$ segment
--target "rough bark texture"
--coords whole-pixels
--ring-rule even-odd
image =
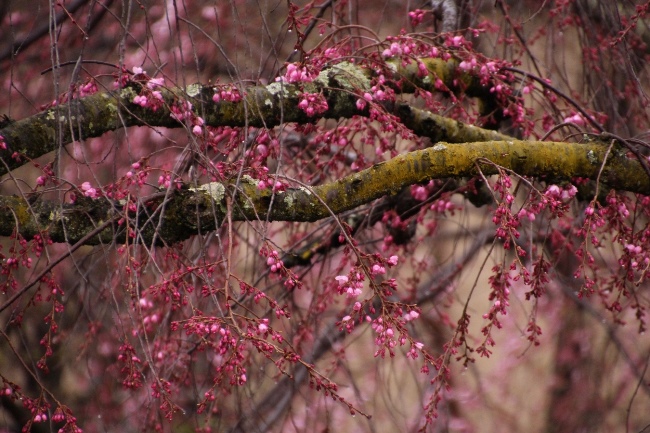
[[[214,87],[194,84],[184,89],[172,88],[162,90],[163,105],[154,111],[133,103],[134,98],[144,90],[141,83],[131,83],[124,88],[114,92],[96,94],[53,107],[28,118],[13,122],[0,130],[6,149],[0,149],[0,175],[19,167],[29,160],[38,158],[74,141],[100,136],[109,131],[134,126],[146,126],[176,128],[185,126],[173,118],[171,108],[187,101],[191,103],[194,114],[203,118],[208,126],[240,126],[271,127],[290,122],[301,123],[315,122],[320,118],[349,118],[355,115],[368,116],[369,109],[358,110],[354,102],[370,88],[370,78],[375,71],[349,63],[342,62],[322,71],[313,82],[297,84],[276,82],[265,86],[251,86],[241,90],[244,96],[240,102],[213,102]],[[493,107],[489,86],[468,74],[457,73],[457,60],[421,59],[429,71],[429,75],[421,77],[415,61],[406,66],[396,62],[388,62],[397,79],[402,79],[401,92],[411,92],[417,87],[435,92],[433,84],[437,78],[441,79],[450,90],[457,92],[463,91],[470,96],[480,98],[483,107]],[[327,100],[329,109],[320,115],[309,116],[297,106],[303,93],[322,93]],[[402,109],[397,112],[413,117]]]
[[[111,242],[123,243],[130,239],[142,243],[170,244],[200,233],[214,230],[231,208],[233,220],[314,221],[354,209],[386,195],[394,195],[407,186],[430,179],[475,176],[479,165],[484,174],[494,174],[499,166],[524,176],[544,176],[548,179],[597,178],[612,188],[650,194],[650,183],[641,164],[626,157],[623,150],[614,147],[604,164],[608,146],[598,142],[584,144],[520,141],[502,134],[469,125],[400,103],[387,103],[384,107],[417,135],[430,138],[435,145],[430,148],[400,155],[391,160],[335,181],[308,189],[300,187],[277,193],[257,188],[256,181],[245,176],[239,184],[207,184],[194,189],[168,190],[137,202],[137,211],[124,213],[124,204],[102,199],[79,199],[73,205],[47,201],[40,196],[0,198],[0,235],[7,236],[15,232],[28,239],[45,232],[55,242],[75,243],[92,234],[85,242],[92,244]],[[144,83],[132,82],[116,92],[100,93],[51,108],[29,118],[11,123],[0,130],[6,149],[0,149],[1,175],[33,159],[54,151],[59,146],[121,128],[139,125],[173,128],[184,125],[172,115],[173,107],[186,107],[189,101],[194,115],[202,117],[207,125],[272,127],[286,122],[309,123],[319,118],[347,118],[357,115],[369,115],[368,107],[359,110],[355,103],[370,87],[373,70],[345,62],[326,68],[311,82],[291,84],[281,82],[245,88],[240,102],[213,102],[215,87],[196,84],[183,88],[162,89],[163,105],[154,110],[134,104],[133,99],[146,89]],[[411,92],[416,88],[435,91],[433,83],[440,78],[452,92],[464,92],[483,101],[483,106],[492,106],[489,85],[457,70],[457,60],[421,59],[430,74],[422,77],[415,60],[408,65],[388,60],[389,67],[402,82],[399,92]],[[310,117],[297,106],[303,93],[322,93],[328,103],[328,111]]]
[[[626,156],[626,152],[617,148],[608,152],[608,146],[598,142],[579,144],[574,143],[508,140],[467,143],[438,143],[433,147],[404,154],[333,182],[310,188],[298,187],[275,193],[268,189],[259,191],[256,181],[245,176],[239,185],[212,183],[195,188],[165,191],[139,203],[137,212],[123,215],[122,205],[103,199],[84,199],[74,204],[58,204],[37,198],[29,200],[17,197],[0,197],[0,236],[10,235],[16,230],[27,239],[45,231],[53,241],[74,243],[102,224],[121,215],[121,224],[111,224],[87,243],[112,242],[123,243],[127,240],[128,226],[138,232],[137,242],[174,243],[199,233],[214,230],[227,213],[228,203],[232,206],[231,220],[314,221],[351,210],[386,195],[396,194],[406,186],[430,179],[478,175],[478,166],[485,175],[497,173],[497,166],[510,170],[522,176],[543,176],[555,179],[578,177],[597,179],[612,188],[646,194],[650,193],[650,181],[639,162]]]

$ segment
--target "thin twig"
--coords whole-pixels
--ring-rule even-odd
[[[82,246],[91,238],[105,229],[121,216],[116,215],[99,226],[80,239],[77,243],[72,246],[63,254],[54,260],[35,278],[28,284],[18,291],[1,306],[0,307],[0,313],[6,309],[21,296],[37,283],[58,264],[69,256],[75,251]]]

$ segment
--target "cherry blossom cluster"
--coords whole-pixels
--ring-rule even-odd
[[[143,160],[131,164],[131,169],[125,174],[126,184],[127,187],[133,184],[137,185],[141,187],[144,186],[147,177],[149,173],[147,161]],[[118,199],[122,199],[125,193],[118,190],[115,194],[111,191],[109,196]]]
[[[257,189],[263,190],[269,188],[276,192],[281,192],[286,190],[288,186],[287,184],[282,182],[278,180],[273,180],[270,178],[261,180],[257,183]]]
[[[488,324],[483,327],[481,331],[485,337],[484,343],[477,348],[477,352],[482,356],[490,357],[491,351],[487,348],[495,345],[491,335],[492,326],[501,329],[503,325],[499,319],[499,315],[507,316],[507,309],[509,306],[509,300],[511,284],[511,277],[508,271],[506,271],[499,265],[495,265],[492,269],[492,274],[489,278],[489,282],[491,290],[488,298],[492,303],[489,312],[484,314],[483,318],[489,321]]]
[[[35,423],[43,423],[48,421],[48,417],[47,413],[49,410],[50,405],[41,397],[36,399],[31,399],[23,395],[23,406],[31,412],[32,419],[28,426],[30,426],[32,422]],[[23,431],[29,431],[29,428],[23,428]]]
[[[132,389],[139,389],[143,384],[143,376],[140,365],[143,363],[136,354],[135,348],[126,342],[119,347],[119,354],[117,358],[118,363],[122,365],[120,372],[123,376],[122,384],[125,388]]]
[[[382,52],[383,56],[388,58],[398,56],[400,56],[404,54],[408,55],[412,53],[414,46],[414,42],[402,43],[396,41],[391,43],[389,47]]]
[[[136,74],[133,73],[132,70],[129,70],[125,67],[123,67],[122,70],[113,74],[114,77],[113,86],[114,89],[122,89],[126,87],[132,80]]]
[[[463,60],[459,63],[458,68],[466,73],[478,68],[478,63],[476,57],[471,56],[468,60]],[[481,73],[485,75],[492,73],[496,71],[496,67],[494,66],[494,62],[489,62],[481,67]],[[494,91],[498,89],[493,88],[489,91]],[[497,87],[501,86],[500,83]],[[502,90],[500,87],[498,90]]]
[[[469,335],[470,316],[467,312],[463,312],[456,325],[454,334],[451,340],[443,344],[444,354],[437,358],[433,365],[438,372],[438,375],[432,379],[432,384],[436,382],[441,383],[447,381],[449,376],[448,364],[453,356],[456,361],[461,361],[466,368],[471,363],[476,362],[473,353],[475,350],[468,342]],[[424,369],[428,374],[428,368]]]
[[[272,340],[276,340],[278,343],[282,343],[284,341],[284,337],[281,334],[274,331],[269,327],[269,318],[262,318],[254,323],[248,328],[249,336],[254,336],[252,335],[260,336],[265,339],[270,337]],[[262,345],[263,351],[272,352],[274,351],[274,347],[270,345]]]
[[[547,189],[543,194],[548,198],[556,200],[567,201],[574,197],[577,192],[577,188],[573,185],[569,184],[562,188],[557,185],[553,184],[548,186]]]
[[[203,128],[204,124],[204,120],[203,118],[199,116],[195,116],[192,120],[193,127],[192,129],[192,133],[197,136],[201,136],[204,132]]]
[[[178,122],[182,122],[187,119],[191,121],[194,117],[193,108],[193,104],[189,101],[183,100],[173,104],[170,108],[170,116]]]
[[[386,303],[385,299],[393,296],[397,288],[397,284],[394,277],[380,282],[381,277],[386,274],[386,267],[395,267],[400,260],[396,254],[386,259],[376,254],[368,257],[370,261],[366,267],[357,265],[353,267],[347,275],[339,275],[334,278],[336,282],[336,292],[340,295],[345,294],[348,300],[354,301],[350,315],[345,315],[338,324],[340,329],[350,333],[354,330],[356,322],[368,322],[376,333],[375,343],[378,348],[374,356],[384,357],[387,351],[391,356],[395,356],[395,349],[398,345],[403,346],[407,341],[411,341],[411,348],[408,353],[408,357],[417,358],[417,351],[421,349],[422,345],[412,341],[404,327],[406,323],[419,318],[419,311],[409,307],[405,313],[402,304],[390,302]],[[376,299],[384,300],[384,306],[379,317],[375,307],[369,300],[361,301],[357,300],[362,293],[366,276],[371,278],[370,284]],[[362,313],[366,304],[367,314]]]
[[[341,402],[347,405],[351,410],[350,412],[353,416],[355,413],[350,404],[345,402],[343,398],[338,395],[338,387],[335,383],[328,379],[322,376],[314,374],[310,374],[309,386],[317,391],[321,391],[322,390],[325,396],[329,396],[336,400]]]
[[[170,396],[172,393],[172,385],[170,381],[160,378],[159,378],[157,382],[151,382],[151,396],[156,399],[161,399],[162,401],[159,407],[160,410],[168,421],[172,420],[175,412],[176,412],[180,409],[171,401]]]
[[[418,185],[412,185],[410,188],[411,196],[416,200],[421,201],[425,201],[428,199],[429,195],[429,188],[426,187],[428,186]],[[434,182],[430,182],[430,184],[432,183]]]
[[[3,377],[2,380],[3,383],[0,389],[0,395],[15,401],[20,401],[25,409],[29,411],[31,418],[21,431],[29,431],[33,423],[43,423],[48,422],[50,410],[50,404],[42,397],[33,399],[24,394],[19,386],[9,381]],[[82,433],[82,431],[77,425],[77,420],[66,406],[58,406],[51,417],[51,421],[56,424],[66,423],[56,431],[59,433]]]
[[[195,335],[200,337],[200,344],[207,344],[209,343],[205,340],[211,336],[221,338],[231,338],[228,328],[223,326],[223,320],[217,317],[211,316],[208,317],[195,315],[193,316],[183,324],[183,328],[187,336]]]
[[[462,206],[454,203],[450,200],[450,197],[442,197],[439,199],[434,201],[429,207],[430,210],[436,213],[444,215],[445,214],[454,215],[455,211],[462,210]]]
[[[420,312],[416,309],[399,303],[386,303],[385,301],[382,315],[372,320],[369,315],[365,317],[366,322],[371,322],[371,327],[375,333],[375,345],[378,347],[373,357],[379,357],[384,358],[387,352],[391,357],[395,356],[395,349],[399,346],[403,346],[409,343],[410,347],[406,353],[406,357],[412,359],[418,358],[420,353],[424,354],[429,363],[431,359],[424,351],[424,344],[414,340],[409,334],[405,325],[415,320],[420,316]],[[375,309],[369,308],[371,314]]]
[[[394,349],[397,346],[398,342],[395,337],[395,333],[393,328],[389,324],[385,324],[382,317],[379,317],[373,321],[371,326],[375,333],[375,345],[379,347],[373,356],[376,357],[384,357],[387,349],[391,357],[395,356]],[[400,339],[400,344],[404,344],[405,340],[402,336]]]
[[[223,101],[235,103],[240,102],[243,98],[242,94],[236,86],[230,85],[222,85],[214,87],[214,93],[212,99],[216,104]]]
[[[142,107],[151,108],[154,112],[160,106],[163,100],[162,94],[157,91],[155,95],[152,91],[151,95],[153,99],[147,95],[136,95],[133,99],[133,103]]]
[[[194,286],[190,284],[186,281],[186,276],[197,271],[194,267],[179,268],[170,274],[158,284],[149,286],[148,293],[155,299],[160,299],[174,311],[179,309],[187,304],[188,300],[186,296],[194,291]],[[132,264],[137,270],[139,263]]]
[[[283,261],[279,258],[279,254],[277,250],[272,250],[268,253],[266,263],[272,273],[275,273],[281,270],[284,266]]]
[[[44,104],[40,106],[41,111],[63,104],[72,100],[89,96],[97,92],[98,88],[95,79],[91,77],[81,84],[77,83],[74,83],[70,85],[69,91],[61,94],[54,100],[48,104]]]
[[[415,343],[411,343],[411,346],[405,356],[408,358],[413,359],[417,359],[419,356],[425,345],[421,342],[413,342]]]
[[[131,83],[138,83],[142,85],[140,94],[136,95],[133,100],[133,103],[142,107],[148,108],[154,111],[162,107],[164,100],[162,93],[159,89],[164,85],[164,78],[150,78],[140,66],[132,68],[134,75],[131,79],[123,84],[124,85]]]
[[[363,111],[366,107],[368,102],[372,102],[374,98],[373,97],[371,93],[367,92],[365,92],[362,96],[361,98],[357,99],[356,104],[356,106],[359,111]]]
[[[90,183],[91,182],[83,182],[80,188],[83,193],[84,196],[94,199],[100,198],[102,196],[101,191],[93,187]]]
[[[312,69],[306,65],[304,66],[294,63],[288,63],[286,69],[285,74],[282,76],[276,78],[275,82],[298,83],[304,83],[313,81],[318,75],[318,71]]]
[[[328,110],[328,105],[326,100],[322,93],[303,93],[300,101],[297,106],[306,113],[310,117],[311,117],[317,114],[322,114]]]
[[[197,335],[197,343],[203,348],[208,349],[216,355],[214,361],[216,368],[215,383],[219,383],[226,377],[230,386],[239,386],[244,385],[247,381],[246,368],[244,365],[246,359],[244,351],[244,347],[247,343],[234,335],[229,326],[223,326],[223,319],[196,315],[183,322],[182,326],[187,336]],[[175,331],[181,323],[173,321],[171,329]],[[215,345],[213,339],[217,340]]]
[[[575,254],[577,258],[581,260],[581,263],[575,271],[573,275],[574,278],[584,278],[583,287],[577,296],[590,295],[595,293],[595,286],[596,282],[588,273],[588,269],[593,268],[595,263],[595,259],[590,251],[590,246],[597,248],[601,248],[600,230],[608,227],[610,222],[608,218],[611,211],[608,207],[600,208],[597,212],[595,202],[593,202],[586,207],[584,212],[585,218],[583,224],[576,232],[577,237],[584,240],[581,245],[576,249]],[[609,202],[617,208],[617,199],[614,199]],[[616,226],[617,218],[611,220],[612,226]],[[617,209],[613,214],[619,213]]]
[[[464,35],[459,35],[447,34],[445,38],[445,45],[456,48],[466,47],[467,48],[471,48],[471,42],[465,39]]]
[[[89,79],[86,83],[79,85],[78,92],[79,90],[79,97],[83,98],[84,97],[89,96],[97,92],[98,88],[96,83],[94,79]]]
[[[363,275],[357,272],[353,280],[351,282],[348,277],[349,276],[341,275],[334,278],[338,283],[338,294],[347,294],[347,297],[351,299],[355,299],[362,294],[363,284]]]
[[[643,333],[647,330],[646,307],[637,301],[635,289],[650,276],[650,257],[647,252],[650,245],[650,232],[647,225],[633,229],[634,225],[629,223],[631,219],[638,220],[640,212],[648,216],[647,208],[650,203],[648,197],[637,196],[635,203],[630,197],[612,191],[603,202],[594,200],[585,208],[583,225],[575,231],[575,236],[583,241],[573,254],[581,261],[573,275],[577,279],[582,279],[582,287],[578,293],[578,297],[589,296],[597,293],[604,307],[611,312],[614,323],[623,325],[627,322],[623,318],[627,307],[634,310],[639,332]],[[591,251],[602,249],[604,242],[610,235],[620,246],[621,252],[617,259],[618,273],[606,279],[600,279],[602,266]],[[635,299],[631,303],[626,299]]]
[[[206,173],[212,181],[221,181],[230,179],[242,170],[243,163],[242,159],[234,162],[212,161],[210,166],[207,167]],[[251,167],[248,175],[257,177],[266,176],[268,171],[268,167],[257,167],[255,168]]]
[[[6,293],[16,290],[17,286],[17,282],[12,273],[20,268],[31,269],[33,262],[33,257],[40,257],[44,249],[45,245],[52,245],[52,240],[39,234],[30,242],[21,237],[17,237],[17,244],[14,240],[14,244],[9,247],[9,256],[0,253],[0,259],[4,259],[1,265],[0,275],[4,276],[0,289],[0,293]],[[44,282],[52,289],[57,286],[51,278],[44,278]],[[42,301],[40,293],[36,295],[36,301]],[[21,317],[15,319],[19,323]]]
[[[388,114],[383,112],[380,108],[374,107],[373,101],[390,101],[395,100],[395,94],[394,90],[388,87],[386,78],[382,73],[375,79],[373,79],[373,84],[370,90],[362,93],[356,101],[355,105],[359,111],[363,111],[367,108],[368,104],[371,104],[370,113],[370,119],[378,120],[380,121],[387,120]],[[395,122],[384,121],[383,124],[386,128],[392,129]],[[393,132],[388,130],[387,130],[384,132]]]
[[[396,96],[395,95],[395,91],[389,85],[389,83],[384,74],[379,73],[377,77],[373,79],[372,85],[370,89],[370,92],[373,100],[380,101],[394,101]]]
[[[414,10],[409,12],[408,15],[411,21],[411,26],[415,27],[422,23],[424,19],[424,15],[428,12],[420,9],[416,9]]]
[[[255,140],[256,146],[251,149],[247,149],[245,153],[246,157],[250,159],[250,166],[260,170],[264,173],[261,176],[260,180],[267,180],[268,167],[266,165],[267,158],[277,156],[280,144],[274,133],[266,129],[259,130],[259,132]]]
[[[609,221],[609,224],[613,224],[622,227],[625,225],[625,221],[630,215],[628,200],[623,196],[612,193],[608,195],[606,202],[607,206],[602,208],[601,212],[601,216]]]
[[[154,305],[152,301],[146,297],[142,297],[138,302],[140,309],[141,314],[145,316],[142,319],[142,324],[146,332],[150,332],[155,330],[157,325],[160,321],[160,317],[157,311],[153,309]]]
[[[225,337],[228,333],[226,329],[221,324],[221,319],[214,317],[207,317],[193,316],[190,320],[183,325],[186,335],[197,335],[203,339],[211,335]]]
[[[137,211],[137,206],[132,187],[140,188],[145,186],[150,175],[153,170],[149,164],[148,158],[143,158],[130,165],[130,169],[120,178],[114,182],[103,186],[100,192],[96,190],[96,196],[90,195],[93,198],[101,197],[101,194],[113,200],[122,200],[129,198],[124,205],[125,209],[131,212]],[[164,178],[158,180],[164,184],[166,179]],[[82,192],[86,192],[82,187]],[[124,222],[123,219],[120,224]]]
[[[572,114],[568,116],[563,119],[563,122],[568,123],[572,123],[579,126],[584,126],[586,123],[585,118],[579,113],[572,113]]]
[[[572,184],[566,184],[563,186],[552,184],[547,187],[543,194],[543,198],[540,200],[540,204],[550,210],[553,216],[562,217],[567,211],[569,201],[574,198],[578,191],[576,187]],[[535,220],[531,213],[535,212],[539,213],[540,207],[529,207],[527,217],[531,220]]]
[[[266,259],[266,265],[271,273],[271,274],[279,277],[284,280],[284,286],[289,290],[300,289],[303,287],[303,283],[297,275],[293,273],[290,269],[286,268],[280,256],[279,252],[267,244],[265,244],[260,250],[260,255]],[[280,308],[278,303],[270,298],[265,296],[278,317],[285,316],[290,317],[289,313],[284,307]],[[249,288],[249,293],[258,292],[254,294],[256,303],[262,296],[257,289]],[[242,286],[240,283],[240,285],[244,294],[247,285]]]
[[[509,118],[527,134],[532,132],[534,123],[531,119],[534,110],[525,107],[522,96],[530,94],[534,88],[527,79],[522,85],[509,70],[512,65],[505,61],[487,58],[472,50],[472,43],[460,35],[447,34],[442,44],[438,45],[409,36],[390,37],[386,40],[389,45],[382,52],[383,58],[399,58],[404,66],[417,61],[419,77],[424,78],[431,74],[424,62],[420,61],[417,57],[431,57],[449,61],[452,57],[458,61],[458,73],[470,74],[473,79],[478,79],[482,86],[489,87],[490,91],[500,107],[500,113],[482,113],[486,122],[492,122],[495,115]],[[440,77],[432,76],[429,85],[424,85],[425,89],[416,89],[416,95],[424,98],[428,108],[434,111],[440,109],[440,103],[432,98],[430,91],[434,89],[446,95],[454,102],[462,100],[464,96],[456,91],[452,92],[450,88],[463,89],[467,80],[458,77],[446,83]],[[460,110],[452,115],[460,120],[477,121],[467,110]],[[357,102],[357,107],[362,111],[369,102],[368,98],[362,97]],[[418,20],[422,15],[415,10],[412,14]],[[483,30],[473,29],[474,36],[478,35]],[[512,84],[518,82],[517,87]]]
[[[514,201],[514,196],[509,192],[512,185],[511,178],[503,172],[498,178],[493,187],[494,192],[499,195],[501,200],[492,218],[493,223],[498,226],[495,235],[498,239],[503,240],[505,249],[510,249],[512,245],[513,239],[518,239],[520,235],[518,228],[520,223],[518,217],[512,214],[511,207]]]
[[[218,408],[215,403],[216,399],[215,389],[214,387],[209,390],[204,392],[204,400],[197,405],[197,413],[200,414],[204,413],[206,410],[210,410],[213,414],[218,412]]]
[[[539,255],[533,264],[532,273],[528,272],[525,267],[521,270],[524,276],[524,283],[530,287],[530,290],[525,293],[526,300],[530,300],[532,298],[540,298],[545,293],[547,284],[550,282],[548,275],[551,265],[549,261],[545,259],[543,255]]]
[[[641,235],[630,243],[624,245],[622,256],[618,259],[618,263],[625,272],[625,281],[639,285],[638,284],[647,280],[650,276],[650,257],[647,251],[647,245],[650,243],[647,236]],[[625,289],[624,284],[619,284],[619,294],[628,295],[629,291]],[[623,309],[617,300],[609,307],[615,309],[619,312]]]

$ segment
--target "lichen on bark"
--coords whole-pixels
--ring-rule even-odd
[[[27,239],[47,229],[53,241],[74,243],[101,223],[115,217],[116,213],[129,220],[128,224],[139,229],[138,242],[171,244],[214,229],[223,221],[228,210],[227,199],[232,198],[230,219],[234,221],[256,220],[312,222],[351,210],[384,196],[395,194],[405,187],[431,179],[475,176],[479,170],[486,176],[505,168],[522,176],[545,176],[557,179],[570,179],[575,176],[601,180],[609,187],[650,195],[650,181],[640,163],[623,152],[611,152],[604,163],[607,147],[597,142],[583,144],[559,142],[526,141],[514,140],[467,143],[439,143],[429,148],[406,153],[335,181],[308,188],[301,186],[280,192],[257,188],[254,182],[244,181],[236,185],[212,183],[197,188],[165,191],[141,202],[136,213],[125,213],[123,209],[107,199],[84,199],[74,204],[59,204],[38,198],[29,203],[20,197],[0,197],[0,231],[0,235],[9,236],[16,230]],[[106,229],[87,243],[127,241],[123,225]]]

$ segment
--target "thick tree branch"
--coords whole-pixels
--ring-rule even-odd
[[[209,126],[239,126],[272,127],[286,122],[311,123],[321,118],[349,118],[355,115],[369,116],[369,109],[359,110],[355,102],[371,88],[372,69],[343,62],[324,69],[314,81],[294,84],[277,82],[264,86],[251,86],[241,90],[243,97],[239,102],[212,102],[216,87],[193,84],[184,89],[172,88],[162,90],[163,102],[157,109],[144,108],[132,102],[136,96],[149,94],[144,82],[132,82],[119,91],[96,94],[53,107],[35,115],[12,123],[0,130],[4,145],[0,148],[0,158],[4,163],[0,168],[0,176],[24,164],[26,159],[36,159],[74,141],[100,136],[109,131],[132,126],[149,126],[175,128],[183,126],[172,114],[173,107],[187,111],[184,101],[191,102],[193,115],[202,117]],[[420,76],[416,61],[406,66],[397,61],[388,61],[394,80],[401,80],[401,92],[410,92],[417,88],[436,92],[433,84],[439,77],[454,93],[464,91],[467,95],[484,99],[486,106],[493,105],[494,96],[489,93],[489,83],[481,84],[477,77],[458,71],[456,60],[420,59],[428,69],[429,75]],[[308,116],[298,105],[304,93],[322,93],[328,102],[327,112]],[[418,110],[400,105],[397,114],[413,121]],[[431,126],[434,115],[429,115],[427,122],[422,115],[419,121],[425,128]]]
[[[482,128],[468,124],[446,117],[434,114],[428,111],[415,108],[407,104],[398,104],[395,108],[394,113],[407,128],[411,129],[417,136],[430,138],[434,143],[443,141],[453,143],[463,143],[493,141],[503,141],[514,140],[515,138],[495,131]]]
[[[353,209],[386,195],[396,194],[403,188],[429,179],[472,176],[477,174],[477,164],[485,175],[497,173],[497,166],[512,170],[522,176],[568,179],[575,177],[597,179],[607,152],[606,146],[596,143],[581,144],[558,142],[536,142],[509,140],[455,144],[439,143],[432,147],[400,155],[388,161],[330,183],[310,188],[291,188],[283,192],[274,193],[269,190],[259,190],[255,179],[245,176],[239,185],[228,185],[213,183],[190,189],[175,190],[168,194],[162,193],[142,201],[137,212],[122,220],[122,224],[107,228],[88,242],[125,242],[127,234],[125,224],[139,232],[142,242],[171,243],[178,242],[198,233],[214,230],[224,218],[226,211],[226,196],[234,197],[232,221],[264,219],[271,221],[314,221]],[[52,241],[74,243],[102,223],[122,213],[122,208],[105,199],[83,199],[74,204],[58,204],[37,198],[28,202],[19,197],[2,197],[0,203],[0,235],[9,236],[16,230],[27,239],[46,230]],[[599,179],[610,188],[646,194],[650,194],[650,182],[638,160],[627,158],[625,150],[615,149],[609,155]],[[164,203],[165,209],[160,225],[158,213]]]

